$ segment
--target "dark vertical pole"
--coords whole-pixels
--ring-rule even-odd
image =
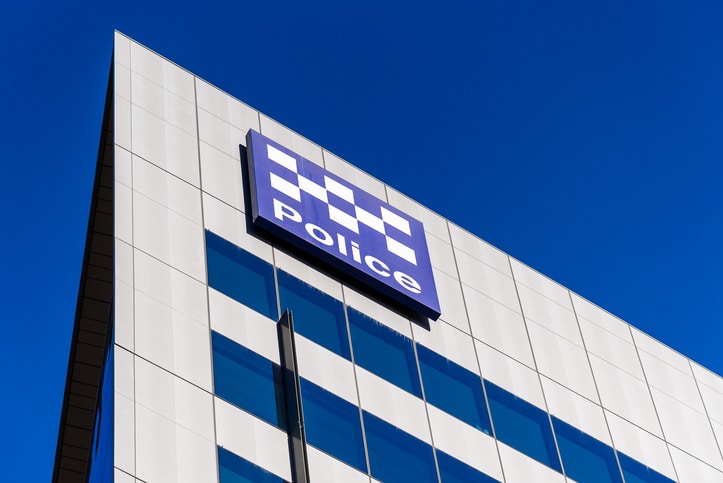
[[[297,365],[292,312],[286,310],[279,321],[278,330],[282,371],[287,413],[289,440],[293,478],[294,483],[309,483],[309,476],[306,449],[306,442],[300,386],[300,382]]]

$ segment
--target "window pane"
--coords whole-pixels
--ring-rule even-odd
[[[244,459],[218,446],[219,476],[219,483],[284,483],[283,479]]]
[[[483,392],[481,378],[475,374],[434,352],[418,344],[417,349],[426,398],[428,402],[467,423],[486,433],[491,435],[491,429]]]
[[[588,483],[622,483],[620,471],[612,448],[555,417],[552,417],[553,424],[565,472],[569,477],[578,481]]]
[[[278,320],[273,270],[272,265],[236,246],[211,232],[206,231],[208,283],[211,287],[241,303],[274,320]]]
[[[411,340],[395,331],[349,307],[348,314],[356,364],[381,377],[416,396],[421,397],[420,383]]]
[[[485,386],[496,435],[499,440],[538,461],[556,470],[561,471],[559,460],[555,446],[547,413],[522,399],[485,380]]]
[[[431,446],[373,415],[364,411],[363,416],[366,433],[372,477],[386,483],[406,483],[410,482],[421,483],[438,481]]]
[[[293,313],[294,327],[296,332],[345,358],[350,359],[349,345],[343,306],[341,302],[296,278],[280,270],[278,271],[279,289],[282,312],[286,309],[290,309]]]
[[[216,332],[212,332],[213,360],[215,393],[221,398],[272,424],[285,428],[285,408],[283,396],[282,372],[280,366],[245,347],[236,343]]]
[[[437,449],[437,457],[442,483],[495,483],[497,480],[456,459]]]
[[[365,473],[367,472],[366,458],[364,451],[359,409],[355,406],[312,383],[301,378],[301,386],[302,402],[307,442],[311,445],[339,459]]]
[[[674,481],[652,469],[622,453],[618,452],[618,456],[623,472],[626,483],[674,483]]]

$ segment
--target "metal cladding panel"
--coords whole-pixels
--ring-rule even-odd
[[[411,309],[433,319],[439,318],[440,310],[424,229],[422,223],[257,132],[249,130],[247,137],[253,222],[257,225],[333,265],[352,277],[359,279],[388,296],[403,303]]]

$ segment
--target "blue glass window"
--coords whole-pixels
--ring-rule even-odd
[[[285,407],[283,396],[282,372],[280,366],[249,349],[215,332],[212,332],[213,361],[215,393],[221,398],[239,407],[272,424],[285,428]]]
[[[338,397],[305,379],[301,379],[301,385],[302,403],[307,442],[311,445],[326,452],[365,473],[367,469],[361,426],[359,408]]]
[[[343,306],[341,302],[296,278],[280,270],[278,274],[279,292],[282,311],[289,309],[293,312],[294,326],[296,332],[345,358],[350,359],[349,345]]]
[[[561,467],[555,446],[551,428],[547,413],[522,399],[485,380],[485,386],[496,435],[499,440],[538,461],[560,472]]]
[[[586,483],[623,483],[613,449],[605,444],[553,416],[552,420],[566,475],[575,480]]]
[[[618,452],[618,456],[625,480],[626,483],[674,483],[674,481],[652,469],[622,453]]]
[[[223,448],[218,447],[219,477],[219,483],[284,483],[283,479],[246,460]]]
[[[441,479],[441,483],[496,483],[497,480],[454,458],[437,449],[437,457]]]
[[[272,265],[236,246],[211,232],[206,231],[206,241],[208,280],[209,286],[262,314],[274,320],[278,320],[273,269]]]
[[[477,375],[421,345],[417,345],[417,350],[425,395],[428,402],[467,423],[486,433],[491,435],[491,428],[483,392],[481,378]]]
[[[373,415],[364,410],[363,415],[372,477],[386,483],[413,483],[438,482],[434,461],[434,457],[431,446]]]
[[[416,396],[421,398],[421,388],[411,340],[386,326],[349,307],[348,312],[352,342],[356,364],[381,377]]]

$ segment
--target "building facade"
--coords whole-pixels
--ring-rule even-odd
[[[508,482],[723,482],[723,379],[290,130],[117,32],[56,456],[54,481],[135,482]],[[430,294],[428,281],[413,268],[422,270],[428,256],[434,301],[417,297]],[[275,197],[270,216],[263,216],[264,195]]]

